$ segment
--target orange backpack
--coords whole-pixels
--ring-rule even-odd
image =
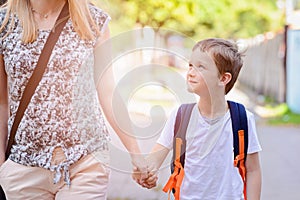
[[[186,131],[192,111],[195,105],[195,103],[191,104],[182,104],[179,108],[177,113],[174,131],[173,153],[173,157],[171,165],[171,176],[166,184],[163,189],[164,192],[169,192],[169,199],[170,197],[170,192],[173,191],[175,200],[180,200],[180,187],[184,177],[185,150],[186,148]],[[230,112],[232,124],[233,135],[234,157],[234,166],[238,168],[244,184],[244,199],[247,200],[246,189],[246,169],[245,164],[247,155],[248,145],[248,130],[247,117],[245,107],[241,104],[232,101],[228,101]]]

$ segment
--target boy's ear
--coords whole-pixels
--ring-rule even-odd
[[[229,83],[232,78],[232,77],[231,73],[228,72],[224,73],[222,76],[221,74],[220,81],[221,83],[225,86]]]

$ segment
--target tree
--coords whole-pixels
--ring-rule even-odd
[[[110,0],[109,11],[114,19],[112,23],[115,31],[119,32],[130,29],[137,25],[153,27],[157,29],[163,28],[175,30],[192,37],[200,38],[209,37],[242,38],[252,37],[258,34],[273,30],[277,30],[282,28],[284,22],[282,13],[276,6],[276,0],[266,0],[262,1],[258,0],[241,0],[237,1],[231,0],[220,0],[216,1],[206,0]]]

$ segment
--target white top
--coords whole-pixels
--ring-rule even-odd
[[[182,200],[194,200],[198,199],[205,200],[239,200],[243,199],[243,183],[237,168],[233,165],[234,156],[233,149],[233,139],[231,119],[229,110],[223,117],[210,121],[202,117],[197,106],[195,106],[192,112],[186,135],[186,153],[184,171],[185,169],[185,174],[181,188],[180,195]],[[173,111],[164,128],[160,137],[157,142],[169,149],[173,149],[173,144],[174,128],[177,110]],[[262,150],[257,137],[254,115],[247,110],[249,140],[248,149],[248,155]]]
[[[99,150],[106,150],[108,147],[109,136],[100,107],[98,96],[94,80],[94,58],[93,53],[98,37],[93,40],[85,40],[81,39],[75,30],[71,19],[69,19],[62,31],[49,59],[48,65],[39,84],[36,89],[20,123],[16,133],[15,142],[11,150],[11,154],[9,158],[15,162],[28,166],[42,167],[50,170],[59,172],[62,168],[66,173],[69,166],[76,162],[82,157],[87,154]],[[14,22],[15,26],[7,36],[3,40],[2,38],[9,29],[8,26],[0,33],[0,52],[3,56],[5,64],[5,70],[7,75],[9,99],[9,108],[10,114],[8,122],[8,131],[10,132],[24,89],[37,63],[39,56],[51,30],[39,30],[37,38],[34,42],[26,44],[22,43],[21,38],[23,30],[20,20],[16,17]],[[99,31],[103,32],[110,18],[108,14],[96,7],[90,5],[89,7],[92,18],[94,19]],[[56,165],[51,165],[52,153],[56,147],[62,147],[67,160]],[[6,9],[0,9],[0,22],[2,22],[6,13]],[[60,177],[57,177],[54,182],[58,181]]]

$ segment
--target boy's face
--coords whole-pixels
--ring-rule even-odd
[[[192,52],[192,53],[189,64],[189,69],[187,75],[187,83],[188,91],[196,94],[200,96],[206,95],[204,96],[206,96],[211,94],[212,96],[211,92],[215,92],[218,89],[219,85],[219,74],[218,69],[214,61],[210,55],[209,53],[203,52],[198,48]]]

